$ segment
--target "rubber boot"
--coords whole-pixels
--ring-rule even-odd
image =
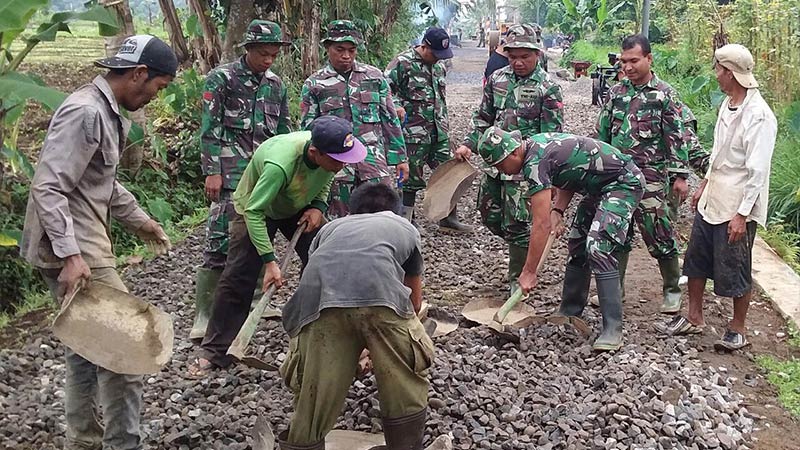
[[[460,233],[469,233],[473,231],[473,227],[462,223],[458,220],[457,211],[458,207],[455,207],[446,218],[440,220],[438,224],[440,228],[447,229],[445,230]]]
[[[528,247],[521,247],[513,244],[509,244],[509,254],[508,277],[510,293],[514,292],[518,286],[518,279],[523,269],[527,259]]]
[[[614,255],[618,261],[618,268],[620,283],[620,292],[621,298],[624,302],[625,296],[625,276],[628,264],[630,252],[623,252],[621,253],[615,253]]]
[[[414,215],[414,209],[416,198],[416,192],[402,191],[402,207],[400,213],[401,216],[406,217],[416,228],[420,228],[419,227],[415,220]],[[411,213],[409,214],[405,213],[410,209]]]
[[[566,268],[562,292],[562,299],[559,308],[558,314],[570,317],[580,317],[587,303],[590,283],[591,279],[591,272],[588,266],[584,268],[567,264]]]
[[[404,417],[388,419],[383,417],[382,421],[386,446],[374,446],[369,450],[422,450],[426,419],[427,419],[427,407],[418,412]]]
[[[278,446],[279,450],[325,450],[325,440],[323,439],[314,444],[301,445],[289,444],[286,440],[288,437],[288,430],[282,432],[278,437]]]
[[[196,278],[195,317],[193,325],[189,335],[189,340],[201,340],[204,338],[216,287],[223,270],[202,268],[197,270]]]
[[[623,314],[620,288],[619,273],[615,271],[595,274],[595,279],[597,287],[603,324],[603,330],[593,345],[593,349],[597,351],[613,351],[617,350],[622,346]]]
[[[663,281],[663,300],[661,312],[667,314],[673,314],[679,312],[681,308],[681,298],[682,292],[679,283],[681,272],[680,263],[678,257],[674,257],[657,260]]]

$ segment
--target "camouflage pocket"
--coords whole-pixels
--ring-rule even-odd
[[[424,80],[420,80],[416,78],[411,78],[408,83],[408,99],[411,101],[415,101],[422,102],[428,100],[430,96],[428,90],[428,83]]]
[[[343,109],[344,105],[343,99],[338,96],[327,97],[323,100],[320,105],[320,112],[324,115],[339,115],[337,114],[333,114],[333,112]]]
[[[364,123],[380,123],[380,102],[376,93],[370,92],[361,92],[360,97],[361,109],[360,107],[361,121]]]

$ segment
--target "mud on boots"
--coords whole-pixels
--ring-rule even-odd
[[[596,273],[595,278],[600,305],[603,327],[601,334],[596,340],[593,345],[594,351],[613,351],[617,350],[622,346],[623,330],[623,312],[620,288],[619,274],[618,270],[610,272]]]
[[[222,273],[222,269],[210,269],[202,267],[197,269],[196,280],[195,311],[195,318],[188,338],[196,342],[200,341],[204,338],[209,318],[214,297],[214,293],[219,280]]]
[[[680,262],[678,256],[674,256],[661,259],[658,259],[658,263],[663,282],[663,302],[661,308],[661,312],[667,314],[673,314],[679,312],[681,308],[682,298],[681,300],[682,292],[679,283],[681,272]]]

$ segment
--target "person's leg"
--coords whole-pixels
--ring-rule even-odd
[[[477,208],[481,217],[482,224],[488,228],[491,233],[504,239],[505,237],[502,225],[503,221],[502,196],[502,182],[497,178],[484,174],[482,177],[478,192]]]
[[[222,275],[217,288],[205,336],[202,343],[202,357],[218,367],[226,367],[233,362],[233,358],[226,354],[229,347],[248,315],[252,297],[263,262],[249,236],[244,218],[238,215],[231,221],[230,230],[229,255]]]
[[[707,279],[705,278],[698,278],[688,277],[688,286],[689,304],[687,314],[687,319],[696,326],[701,327],[705,326],[703,310],[703,296]]]
[[[752,294],[752,249],[756,231],[756,222],[747,222],[745,235],[736,242],[728,243],[727,223],[718,226],[716,237],[715,260],[721,262],[714,269],[715,293],[721,296],[732,297],[734,302],[733,320],[729,323],[728,328],[742,336],[746,336],[746,318]]]
[[[298,335],[290,340],[290,351],[280,370],[281,375],[286,385],[294,394],[294,410],[285,442],[291,445],[311,445],[320,443],[335,424],[344,405],[344,400],[355,375],[359,355],[366,345],[356,332],[357,324],[350,318],[351,308],[330,308],[322,310],[318,319],[303,327]]]
[[[103,448],[118,450],[138,450],[143,448],[140,432],[140,423],[143,388],[143,377],[139,375],[133,375],[117,374],[98,366],[97,373],[99,388],[99,397],[102,408],[104,421],[106,425],[103,440]]]
[[[586,249],[586,242],[595,211],[595,200],[585,196],[578,205],[568,236],[568,254],[562,290],[562,297],[559,309],[559,314],[580,317],[587,303],[591,276]]]
[[[531,214],[529,204],[530,197],[526,193],[520,182],[514,181],[502,181],[502,227],[504,236],[509,245],[509,255],[508,278],[512,292],[517,286],[517,280],[525,264],[527,257],[530,235]]]

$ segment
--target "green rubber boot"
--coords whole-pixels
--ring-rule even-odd
[[[571,317],[580,317],[588,301],[588,296],[591,277],[591,273],[588,267],[580,267],[567,264],[566,268],[562,292],[562,299],[559,308],[558,314]]]
[[[193,325],[189,335],[189,340],[201,340],[204,338],[216,287],[223,270],[208,269],[203,267],[197,269],[196,278],[195,317]]]
[[[518,279],[523,269],[527,259],[528,247],[521,247],[513,244],[509,244],[509,253],[508,276],[510,290],[510,294],[514,292],[518,286]]]
[[[621,253],[616,253],[615,255],[618,261],[618,266],[620,286],[620,294],[623,301],[625,300],[625,276],[628,264],[630,252],[623,252]]]
[[[661,312],[667,314],[672,314],[680,312],[682,300],[681,301],[682,292],[679,283],[681,272],[680,263],[678,257],[674,257],[657,260],[663,281],[663,303],[661,308]]]
[[[613,351],[617,350],[622,346],[623,330],[623,314],[620,288],[619,273],[614,271],[595,274],[595,278],[599,299],[603,325],[602,332],[593,345],[594,351]]]

